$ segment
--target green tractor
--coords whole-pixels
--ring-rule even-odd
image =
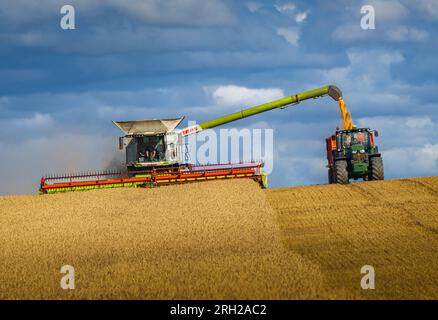
[[[328,167],[328,179],[330,184],[335,183],[344,184],[348,184],[351,179],[363,179],[364,181],[373,180],[384,180],[384,169],[381,155],[378,150],[378,146],[374,142],[374,137],[378,137],[378,132],[367,128],[356,128],[354,125],[351,129],[345,130],[337,130],[335,134],[326,139]]]

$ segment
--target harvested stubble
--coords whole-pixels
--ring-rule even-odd
[[[328,285],[336,291],[342,289],[355,295],[359,298],[418,299],[438,299],[438,177],[391,180],[352,184],[347,186],[333,185],[272,189],[267,191],[268,200],[277,211],[284,242],[290,250],[297,253],[319,265]],[[375,269],[376,275],[375,290],[360,290],[360,270],[363,265],[372,265]]]
[[[305,259],[299,254],[286,250],[281,241],[280,232],[274,212],[267,203],[264,191],[253,181],[218,181],[206,183],[166,187],[149,190],[135,189],[116,189],[38,196],[0,197],[0,298],[82,298],[199,299],[222,298],[226,299],[301,298],[317,297],[324,293],[323,280],[318,266]],[[74,290],[62,290],[59,283],[61,278],[60,267],[67,263],[75,268],[76,281]]]

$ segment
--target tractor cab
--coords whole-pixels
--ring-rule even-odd
[[[379,151],[377,146],[374,142],[374,136],[378,136],[378,132],[365,128],[354,128],[347,130],[337,130],[335,134],[326,139],[327,147],[327,156],[329,172],[328,173],[330,183],[340,183],[344,184],[348,183],[350,179],[356,180],[360,178],[364,180],[383,180],[383,165]]]
[[[370,151],[373,146],[371,142],[373,139],[373,133],[367,128],[354,128],[350,130],[343,130],[337,132],[338,141],[337,146],[337,150],[340,150],[344,156],[350,160],[349,162],[353,176],[356,174],[360,175],[363,173],[368,171],[369,162],[368,159],[368,155]]]
[[[368,151],[374,147],[374,136],[373,132],[368,128],[355,128],[348,130],[338,130],[336,133],[336,149],[340,151],[345,149],[345,152],[350,152],[354,154],[359,153],[364,153]]]
[[[357,131],[355,129],[354,131],[350,130],[341,132],[337,134],[341,139],[341,143],[343,148],[350,148],[356,145],[362,146],[365,147],[369,146],[370,138],[369,132],[360,130],[359,128]]]
[[[133,121],[112,121],[124,134],[119,140],[119,149],[125,148],[126,152],[126,165],[130,171],[146,168],[165,166],[181,163],[182,158],[181,154],[182,136],[177,132],[173,131],[185,117],[173,119],[157,119]]]

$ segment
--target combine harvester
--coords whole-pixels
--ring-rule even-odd
[[[317,98],[328,95],[339,103],[345,130],[339,130],[331,137],[327,139],[327,156],[329,163],[329,182],[348,183],[350,178],[378,179],[383,178],[383,167],[381,175],[376,173],[376,166],[381,163],[374,160],[380,157],[374,144],[371,130],[366,128],[358,129],[354,127],[342,97],[341,91],[335,86],[328,86],[293,95],[274,101],[236,112],[228,115],[179,130],[176,128],[184,118],[153,120],[129,121],[119,121],[113,122],[125,135],[119,138],[119,149],[126,149],[126,171],[109,171],[45,176],[41,178],[40,193],[51,193],[105,188],[128,187],[153,187],[162,185],[177,184],[222,179],[252,179],[258,181],[263,187],[267,187],[267,178],[261,162],[206,165],[187,164],[182,149],[184,137],[193,134],[228,123],[274,109],[286,107],[313,98]]]

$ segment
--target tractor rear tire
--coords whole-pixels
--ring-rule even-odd
[[[370,180],[384,180],[384,169],[383,162],[381,157],[373,157],[370,159],[371,171]]]
[[[348,184],[349,182],[348,172],[347,167],[347,161],[345,160],[339,160],[335,162],[334,170],[335,174],[335,183],[342,184]]]
[[[333,184],[334,183],[333,168],[329,168],[331,169],[328,169],[328,180],[329,184]]]

